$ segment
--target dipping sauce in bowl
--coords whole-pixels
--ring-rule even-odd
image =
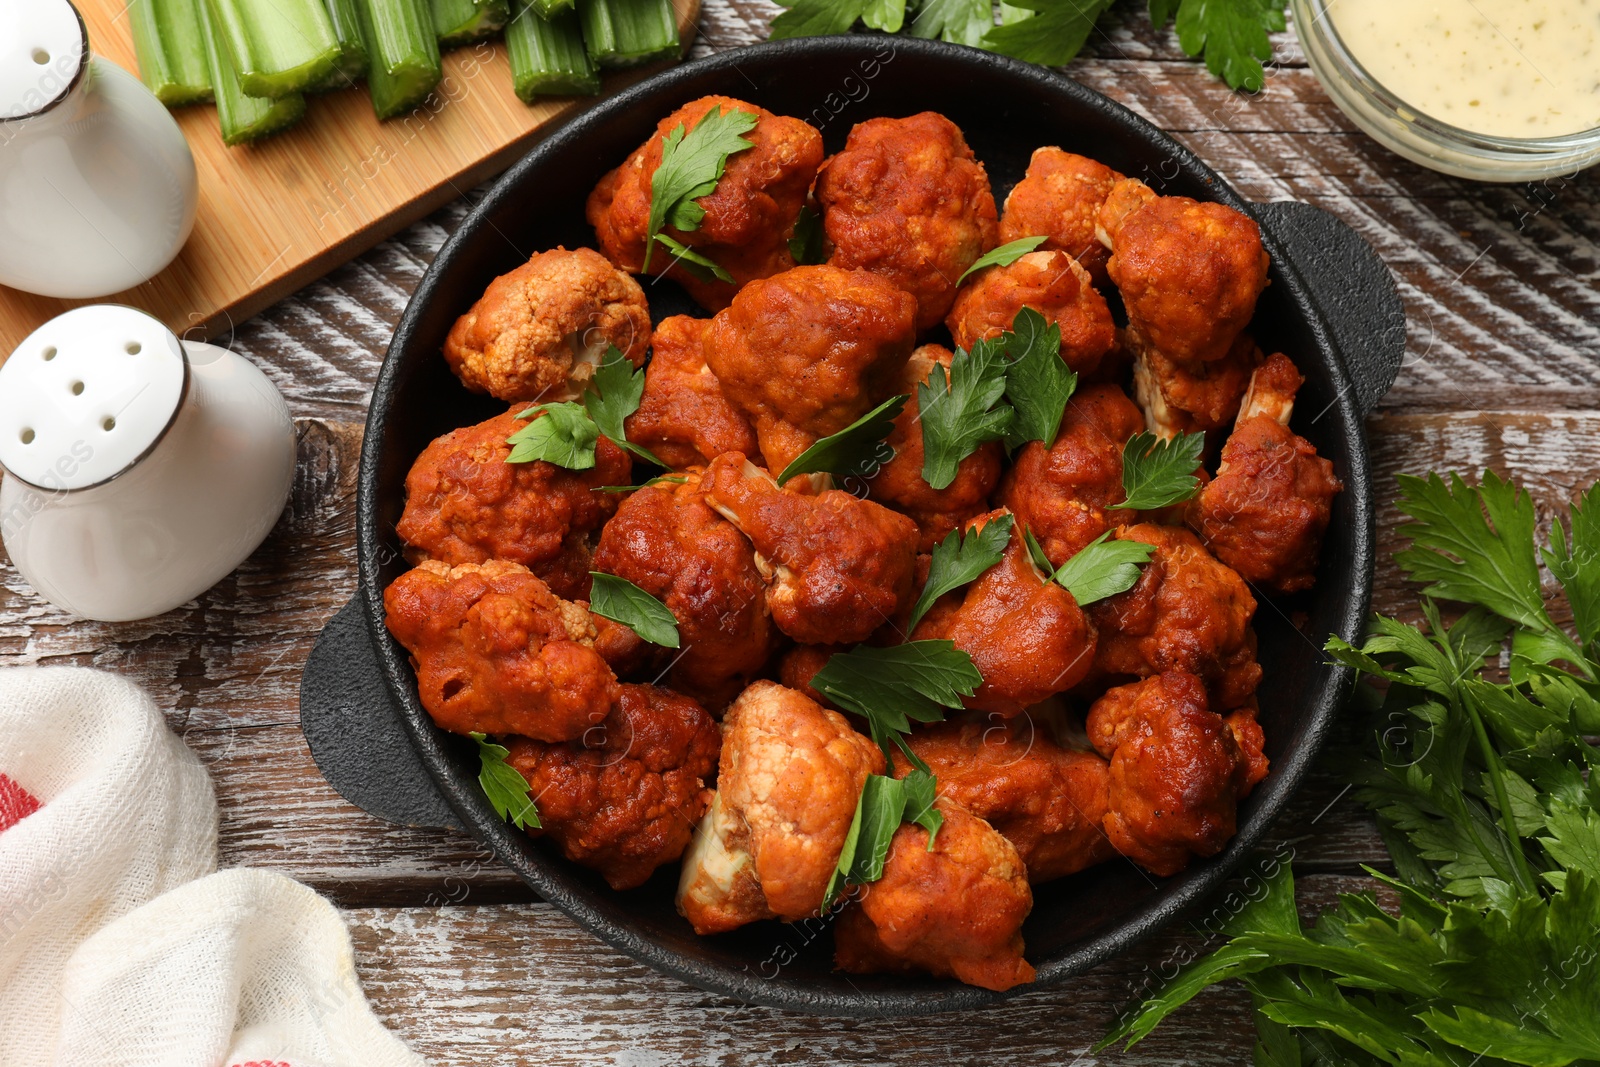
[[[1600,0],[1292,0],[1296,27],[1313,68],[1339,107],[1367,132],[1397,152],[1436,170],[1481,180],[1521,180],[1573,172],[1600,159]]]

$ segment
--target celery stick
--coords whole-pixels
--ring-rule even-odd
[[[435,29],[442,47],[454,47],[467,44],[490,37],[505,27],[510,17],[508,0],[430,0]]]
[[[671,0],[580,0],[578,7],[589,56],[601,67],[631,66],[666,57],[676,58],[681,51],[675,13]]]
[[[228,52],[245,94],[273,99],[301,91],[322,81],[340,60],[341,50],[324,0],[205,0],[213,17],[212,30]]]
[[[437,85],[442,76],[438,39],[434,30],[430,0],[357,0],[357,8],[368,55],[368,85],[375,111],[381,120],[410,112],[423,102]]]
[[[294,93],[272,101],[244,94],[237,73],[209,6],[203,3],[199,6],[200,22],[210,76],[213,85],[224,142],[231,146],[254,141],[289,127],[305,114],[304,97]]]
[[[576,0],[530,0],[530,4],[537,14],[547,20],[552,19],[561,12],[575,9]]]
[[[537,0],[514,0],[515,16],[506,29],[506,41],[516,95],[527,104],[542,95],[589,95],[600,91],[600,77],[586,51],[581,24],[575,11],[565,11],[547,21],[538,14]]]
[[[330,72],[317,87],[319,91],[336,89],[352,86],[366,75],[368,63],[366,47],[362,38],[355,0],[325,0],[340,48],[340,58]]]
[[[164,105],[174,107],[211,100],[213,95],[197,5],[204,0],[133,0],[130,9],[133,39],[141,78]]]

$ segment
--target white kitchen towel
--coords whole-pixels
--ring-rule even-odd
[[[217,813],[211,784],[200,762],[167,728],[157,708],[136,685],[89,669],[0,669],[0,1067],[248,1067],[419,1067],[423,1062],[373,1016],[357,983],[349,935],[335,909],[310,890],[279,874],[241,869],[215,873]]]

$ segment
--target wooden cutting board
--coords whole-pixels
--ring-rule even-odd
[[[555,98],[528,107],[514,95],[504,44],[497,42],[450,52],[444,58],[444,80],[433,98],[411,116],[378,123],[364,86],[313,98],[305,121],[289,131],[256,146],[228,148],[221,141],[214,108],[206,105],[175,111],[198,167],[200,198],[195,230],[177,259],[159,275],[135,289],[94,301],[68,301],[36,296],[0,286],[0,363],[33,330],[59,313],[84,303],[113,302],[145,309],[191,340],[224,332],[505,168],[546,131],[599,98]],[[87,23],[94,53],[136,73],[126,0],[75,0]],[[700,0],[674,0],[685,48],[693,39]],[[603,92],[612,93],[657,68],[608,75]]]

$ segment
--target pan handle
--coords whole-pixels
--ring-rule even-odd
[[[375,817],[401,826],[462,829],[459,821],[419,759],[391,697],[373,648],[365,617],[363,593],[359,593],[327,624],[317,641],[304,669],[300,694],[301,728],[318,768],[338,793]]]
[[[1369,243],[1345,222],[1321,208],[1295,200],[1254,205],[1254,212],[1264,228],[1292,251],[1293,260],[1320,310],[1349,374],[1356,406],[1363,415],[1371,415],[1400,372],[1407,344],[1404,308],[1392,273]]]

